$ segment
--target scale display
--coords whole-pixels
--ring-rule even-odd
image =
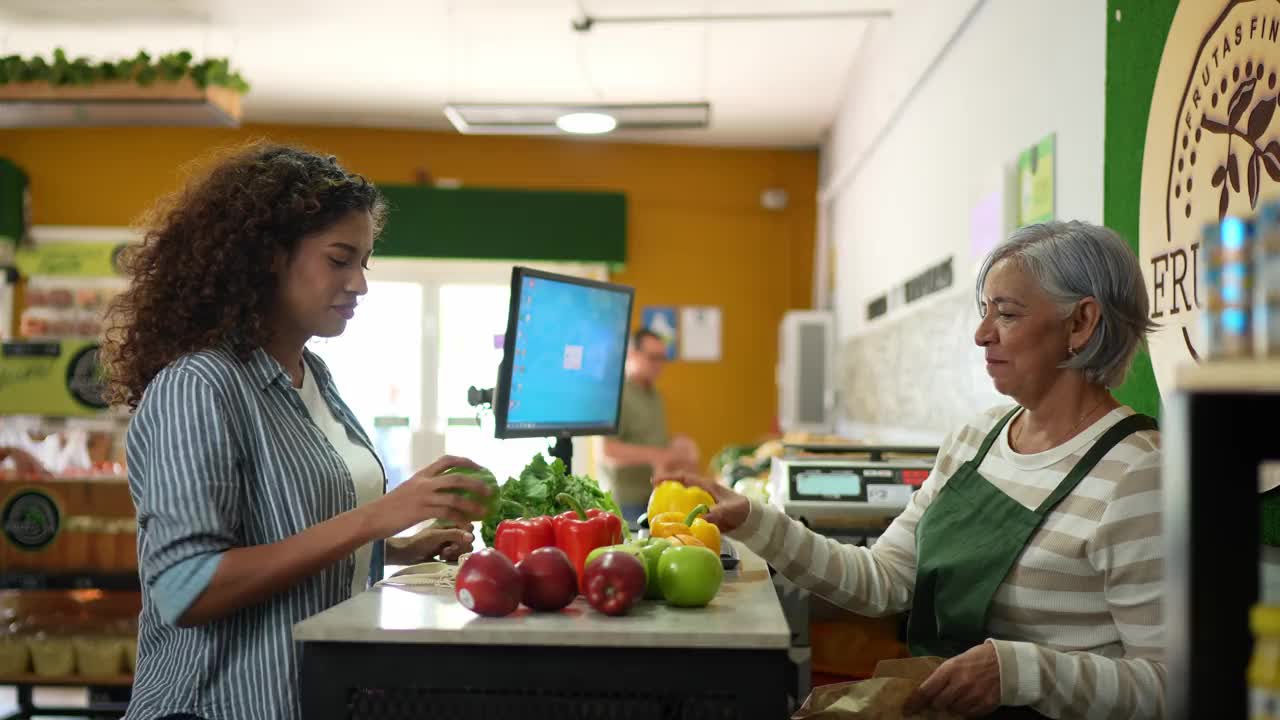
[[[796,493],[800,496],[842,498],[859,498],[863,496],[864,481],[862,475],[854,471],[848,470],[807,470],[798,472],[794,476]]]

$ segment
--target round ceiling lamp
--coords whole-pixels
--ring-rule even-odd
[[[616,128],[617,120],[611,115],[598,112],[575,112],[563,115],[557,118],[556,125],[562,132],[577,134],[602,134],[610,132]]]

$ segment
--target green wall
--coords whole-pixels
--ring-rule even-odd
[[[626,262],[627,204],[625,194],[614,192],[518,190],[474,188],[438,189],[430,186],[378,185],[389,205],[389,215],[377,249],[381,256],[536,261],[599,262],[620,265]]]
[[[1164,44],[1177,8],[1177,0],[1108,0],[1107,25],[1104,197],[1104,223],[1127,239],[1138,253],[1140,192],[1147,121]],[[1130,378],[1116,393],[1118,399],[1139,411],[1158,417],[1160,400],[1148,353],[1143,351],[1136,360]]]

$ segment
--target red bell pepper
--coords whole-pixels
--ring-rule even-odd
[[[556,498],[569,506],[571,510],[556,516],[554,520],[555,544],[568,555],[577,573],[580,591],[585,592],[583,581],[586,559],[593,549],[622,543],[621,519],[615,514],[597,509],[583,511],[580,505],[572,496],[562,493]]]
[[[501,521],[495,531],[494,548],[514,563],[518,563],[535,550],[544,547],[556,545],[556,537],[551,517],[546,516],[524,519],[509,519]]]

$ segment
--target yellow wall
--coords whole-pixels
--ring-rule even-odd
[[[412,183],[419,168],[438,178],[456,178],[468,186],[613,190],[625,192],[629,201],[628,262],[616,281],[635,286],[637,311],[645,305],[715,304],[723,308],[723,361],[715,364],[672,363],[661,381],[673,431],[692,434],[707,456],[727,443],[755,440],[773,429],[776,406],[774,378],[778,324],[785,309],[809,307],[816,210],[817,151],[721,149],[505,137],[477,137],[415,131],[260,125],[237,130],[181,129],[0,130],[0,156],[13,160],[30,174],[35,224],[122,225],[131,223],[159,195],[178,187],[185,166],[213,148],[257,137],[302,144],[337,155],[345,165],[382,183]],[[765,211],[758,200],[766,187],[782,187],[790,194],[790,205],[782,212]]]

